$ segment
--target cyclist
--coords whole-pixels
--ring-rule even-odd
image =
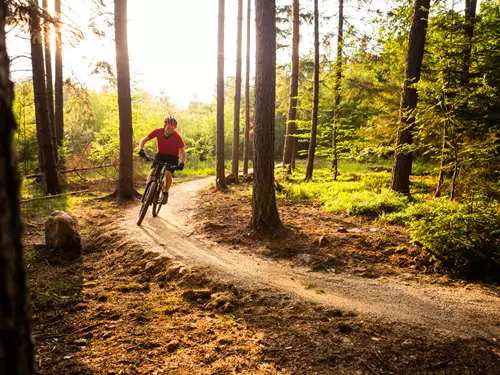
[[[175,130],[177,127],[177,121],[174,117],[170,116],[164,118],[164,124],[163,128],[159,128],[154,130],[147,136],[140,140],[139,146],[140,150],[138,154],[142,157],[145,157],[144,147],[145,143],[155,138],[157,139],[158,152],[155,157],[155,161],[166,163],[178,166],[179,171],[183,169],[187,156],[184,142],[180,134]],[[168,200],[168,195],[171,185],[174,171],[168,170],[167,169],[164,181],[162,204],[166,204]],[[155,167],[155,163],[152,164],[152,173]]]

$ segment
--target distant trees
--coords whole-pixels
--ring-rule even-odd
[[[2,104],[0,108],[0,307],[0,374],[19,375],[30,375],[35,373],[34,354],[33,342],[31,336],[30,322],[25,271],[23,262],[22,241],[22,225],[20,217],[20,182],[16,160],[14,156],[13,141],[16,125],[12,111],[13,89],[9,76],[9,59],[7,55],[5,40],[5,29],[7,13],[6,1],[0,0],[0,100]]]
[[[275,111],[276,75],[276,7],[275,0],[255,0],[256,22],[256,67],[255,90],[255,116],[253,160],[254,164],[254,175],[252,197],[252,216],[251,223],[254,230],[263,232],[276,230],[281,224],[277,209],[274,185],[274,133]]]
[[[134,197],[135,191],[133,180],[133,140],[130,77],[127,28],[127,0],[114,0],[115,9],[114,13],[115,23],[115,32],[116,54],[117,78],[120,138],[120,159],[119,176],[117,190],[117,197],[120,199],[130,199]]]

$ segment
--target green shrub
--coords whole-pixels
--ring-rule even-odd
[[[410,222],[410,234],[413,241],[419,243],[430,252],[430,260],[440,262],[454,273],[464,277],[471,277],[491,275],[499,276],[500,268],[500,211],[498,205],[483,205],[472,209],[472,205],[449,202],[447,205],[436,205],[433,211],[429,211],[419,219]]]
[[[328,200],[325,204],[325,208],[330,211],[337,212],[344,211],[350,215],[360,215],[374,217],[381,215],[382,213],[398,211],[404,209],[408,203],[408,199],[405,197],[387,190],[380,194],[373,191],[363,190],[364,191],[342,192]]]

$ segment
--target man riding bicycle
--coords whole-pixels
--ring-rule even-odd
[[[146,142],[155,138],[157,139],[158,152],[155,157],[155,160],[160,162],[178,166],[177,170],[182,170],[187,157],[184,141],[180,135],[175,129],[177,128],[177,121],[174,117],[170,116],[164,119],[164,124],[163,128],[159,128],[154,130],[147,136],[140,140],[139,146],[140,150],[138,154],[142,157],[145,157],[144,146]],[[168,200],[168,196],[169,190],[172,184],[172,180],[174,171],[168,170],[167,169],[164,181],[162,204],[166,204]],[[155,163],[153,163],[150,175],[154,171]]]

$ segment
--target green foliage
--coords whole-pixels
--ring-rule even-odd
[[[500,270],[500,205],[482,205],[475,207],[469,204],[458,204],[449,202],[448,205],[437,205],[434,210],[421,218],[410,223],[410,232],[412,239],[420,244],[431,253],[430,257],[431,261],[439,261],[454,272],[465,277],[476,277],[482,274],[497,275]]]

